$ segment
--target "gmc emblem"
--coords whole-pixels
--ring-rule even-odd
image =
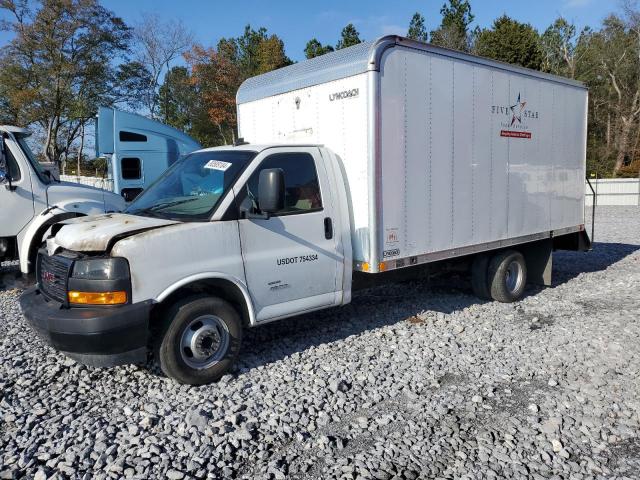
[[[48,271],[43,271],[42,274],[42,280],[48,283],[53,283],[55,280],[55,275],[52,273]]]

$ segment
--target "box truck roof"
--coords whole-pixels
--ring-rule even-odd
[[[284,147],[322,147],[322,144],[298,143],[300,144],[292,143],[281,144],[244,144],[236,146],[228,145],[219,146],[215,147],[211,147],[199,150],[197,152],[214,151],[222,151],[231,149],[236,150],[246,151],[261,152],[264,150],[271,148]]]
[[[270,72],[247,79],[240,87],[237,93],[237,103],[241,104],[262,98],[300,89],[363,73],[372,70],[379,70],[381,56],[387,49],[397,45],[416,49],[447,57],[458,59],[532,77],[582,88],[586,88],[582,82],[521,67],[440,47],[394,35],[388,35],[373,41],[365,42]]]

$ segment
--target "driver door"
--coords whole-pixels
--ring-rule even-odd
[[[258,212],[258,180],[261,169],[282,168],[285,179],[285,208],[267,219],[253,218],[240,218],[239,225],[243,257],[247,282],[254,304],[257,321],[264,321],[336,304],[338,300],[337,292],[342,286],[342,256],[340,246],[332,227],[335,223],[334,199],[330,191],[324,164],[317,148],[297,148],[267,149],[268,154],[262,159],[245,184],[237,191],[236,196],[244,211]]]

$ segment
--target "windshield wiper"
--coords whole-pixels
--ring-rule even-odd
[[[190,198],[179,200],[163,202],[148,207],[148,210],[152,211],[156,211],[168,208],[174,206],[186,203],[197,200],[199,197]]]
[[[146,208],[134,211],[128,212],[126,213],[137,214],[148,214],[160,218],[165,218],[164,216],[157,214],[158,210],[162,210],[170,207],[197,200],[197,196],[196,198],[191,198],[179,200],[167,201],[158,203]]]
[[[156,218],[160,218],[165,219],[166,217],[155,212],[148,208],[144,208],[146,209],[142,209],[134,211],[125,211],[124,213],[135,215],[147,216]]]

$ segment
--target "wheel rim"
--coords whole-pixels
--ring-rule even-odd
[[[505,283],[508,290],[511,294],[515,293],[521,288],[523,280],[523,270],[521,264],[515,260],[511,262],[506,270],[505,279]]]
[[[208,368],[217,363],[225,356],[228,348],[230,335],[226,323],[218,317],[213,315],[205,315],[196,318],[190,322],[182,333],[180,345],[180,351],[182,359],[189,367],[200,370]]]

